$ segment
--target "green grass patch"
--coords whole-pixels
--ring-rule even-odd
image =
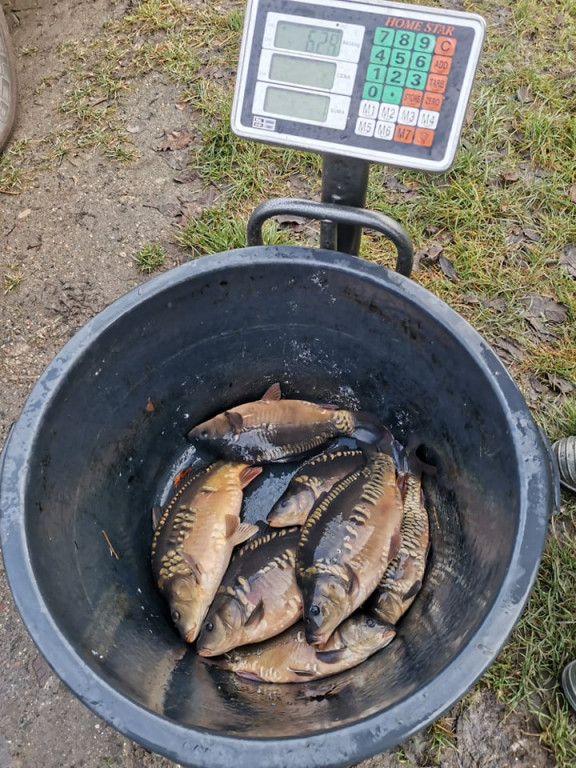
[[[157,243],[146,243],[134,254],[133,258],[141,271],[148,274],[158,269],[164,265],[166,258],[166,253],[163,247]]]

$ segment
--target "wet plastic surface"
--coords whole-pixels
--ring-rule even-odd
[[[435,719],[463,695],[496,657],[524,607],[538,569],[548,521],[557,499],[549,446],[534,424],[523,399],[495,355],[475,331],[443,303],[407,279],[357,258],[327,251],[268,246],[217,254],[173,270],[132,291],[87,324],[55,358],[35,387],[3,450],[0,483],[2,547],[9,583],[28,630],[55,671],[85,703],[128,737],[185,765],[210,768],[224,765],[309,768],[348,765],[394,746]],[[316,683],[262,686],[202,664],[178,637],[150,575],[151,507],[164,497],[172,472],[197,457],[184,438],[190,427],[228,406],[258,397],[276,380],[285,394],[379,413],[398,439],[424,445],[422,457],[438,466],[438,475],[425,481],[432,507],[430,560],[425,583],[391,645],[354,670]],[[261,518],[289,480],[289,467],[277,467],[253,489],[252,519]]]

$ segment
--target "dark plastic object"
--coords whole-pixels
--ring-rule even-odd
[[[221,253],[177,268],[132,291],[90,321],[54,359],[36,385],[4,448],[0,480],[2,550],[9,582],[26,627],[52,667],[82,701],[123,734],[183,765],[196,767],[311,768],[345,766],[391,748],[435,720],[465,694],[496,657],[520,615],[535,579],[557,493],[549,446],[533,422],[523,398],[490,348],[460,316],[424,289],[397,274],[353,257],[322,250],[268,246]],[[172,474],[186,459],[198,459],[184,437],[191,426],[228,406],[260,396],[273,381],[281,382],[285,394],[378,412],[399,439],[421,445],[420,456],[439,470],[425,481],[431,512],[432,547],[426,581],[391,645],[354,670],[313,684],[259,685],[202,664],[177,636],[150,574],[151,506],[165,495]],[[256,519],[272,503],[256,480],[251,490]],[[289,475],[286,466],[268,470],[278,496]]]
[[[413,264],[413,248],[411,240],[405,229],[395,220],[379,212],[344,205],[290,198],[275,198],[259,204],[250,217],[247,227],[247,241],[249,246],[259,246],[263,244],[262,227],[265,221],[275,216],[289,215],[319,220],[326,225],[321,235],[330,239],[339,240],[340,227],[346,235],[353,231],[361,232],[362,228],[371,228],[390,239],[397,251],[396,271],[409,278]]]

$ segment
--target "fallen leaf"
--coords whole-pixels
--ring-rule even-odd
[[[40,688],[43,688],[50,677],[52,672],[49,666],[42,656],[37,655],[33,660],[30,665],[36,679],[37,683]]]
[[[31,209],[27,208],[20,212],[17,216],[18,219],[21,220],[28,217],[31,213]]]
[[[524,315],[526,319],[541,319],[559,324],[564,322],[567,318],[567,308],[562,304],[549,297],[534,293],[529,293],[519,299],[525,308]]]
[[[533,97],[530,90],[528,86],[520,86],[517,90],[516,96],[518,100],[522,103],[528,103],[533,101]]]
[[[273,217],[281,229],[289,229],[295,232],[302,232],[309,221],[307,218],[291,215],[281,215]]]
[[[572,186],[571,186],[569,190],[570,198],[572,202],[576,204],[576,184]]]
[[[513,171],[507,172],[501,172],[499,175],[502,180],[506,182],[517,182],[520,178],[520,173]]]
[[[568,394],[574,390],[574,385],[569,381],[561,377],[554,374],[547,374],[547,378],[550,384],[550,386],[553,390],[561,393],[562,394]]]
[[[524,237],[533,242],[537,242],[541,240],[541,236],[535,229],[527,228],[521,231]]]
[[[558,263],[560,267],[572,277],[576,277],[576,243],[572,243],[564,247],[563,251]]]
[[[184,149],[192,144],[194,137],[191,131],[185,129],[180,130],[173,130],[168,132],[164,132],[162,141],[154,147],[154,151],[175,151]]]
[[[525,354],[521,347],[513,340],[509,337],[498,337],[492,344],[492,345],[500,358],[506,364],[510,364],[517,361],[520,361],[524,358]]]
[[[197,173],[194,171],[189,171],[184,173],[177,177],[173,177],[173,181],[177,183],[184,184],[194,181],[197,177]]]
[[[146,413],[154,413],[156,410],[156,405],[152,399],[151,397],[148,397],[146,405],[144,409]]]
[[[451,280],[455,282],[459,279],[453,263],[452,261],[444,256],[440,255],[438,261],[443,274]]]
[[[550,341],[558,338],[557,334],[552,331],[543,321],[536,317],[526,317],[526,319],[531,328],[534,332],[537,338],[543,341]]]

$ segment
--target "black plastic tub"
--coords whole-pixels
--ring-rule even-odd
[[[231,765],[259,768],[345,766],[393,747],[436,719],[468,690],[494,660],[522,612],[537,573],[550,516],[557,504],[557,485],[547,442],[533,422],[524,400],[489,346],[457,313],[412,281],[354,257],[323,250],[268,246],[221,253],[174,269],[129,293],[90,321],[58,354],[35,386],[3,449],[0,482],[2,546],[7,575],[17,605],[30,634],[55,672],[88,707],[129,738],[188,767],[215,768]],[[377,412],[400,440],[420,444],[423,457],[439,469],[425,484],[431,507],[432,546],[426,581],[391,645],[354,670],[313,684],[261,685],[201,664],[177,635],[152,580],[149,559],[152,505],[165,497],[173,473],[187,462],[201,460],[184,438],[191,426],[228,406],[259,397],[272,382],[280,381],[285,394]],[[288,480],[288,467],[275,467],[249,489],[250,517],[257,520]]]

